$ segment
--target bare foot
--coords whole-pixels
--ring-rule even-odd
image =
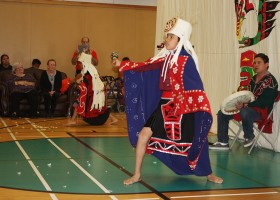
[[[118,119],[115,118],[110,120],[112,121],[108,124],[110,125],[114,124],[119,121],[118,120]]]
[[[109,117],[108,120],[103,124],[107,125],[111,125],[116,123],[117,121],[118,123],[118,119],[114,117]]]
[[[211,174],[207,176],[207,180],[211,182],[219,184],[223,183],[223,179],[213,174]]]
[[[138,182],[142,180],[141,179],[140,177],[133,176],[128,179],[124,180],[123,184],[124,182],[124,185],[130,185]]]
[[[65,126],[73,126],[77,125],[77,122],[75,121],[69,120]]]

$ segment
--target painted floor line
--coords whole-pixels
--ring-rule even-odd
[[[110,193],[110,191],[96,179],[89,173],[79,164],[72,158],[51,139],[47,136],[39,129],[35,126],[34,127],[34,123],[33,123],[27,119],[25,119],[26,121],[30,123],[31,126],[41,134],[45,138],[57,149],[67,158],[80,170],[91,180],[102,190],[106,193]],[[117,200],[116,196],[110,195],[110,198],[114,200]]]
[[[185,196],[181,196],[171,197],[171,199],[176,199],[193,198],[200,198],[204,197],[202,198],[215,197],[220,197],[237,196],[242,196],[257,195],[272,194],[276,194],[279,192],[261,192],[259,193],[243,193],[227,194],[221,194],[205,195],[197,195]]]
[[[51,192],[52,190],[51,188],[43,177],[42,175],[31,160],[30,158],[24,149],[17,140],[12,131],[8,128],[6,123],[5,122],[2,118],[0,118],[2,123],[6,128],[12,138],[24,156],[25,158],[28,162],[35,173],[45,188],[46,190]],[[58,200],[58,199],[55,194],[51,193],[49,193],[49,194],[53,200]]]
[[[106,156],[99,152],[95,149],[90,146],[90,145],[83,141],[79,138],[78,138],[72,134],[68,132],[67,132],[70,136],[74,138],[86,147],[94,152],[105,160],[107,161],[114,166],[124,173],[130,176],[133,176],[133,174],[128,171],[123,167],[119,165],[115,162]],[[143,181],[138,182],[140,183],[152,192],[154,193],[163,199],[170,199],[165,196],[165,195],[158,191],[154,188],[145,182]]]

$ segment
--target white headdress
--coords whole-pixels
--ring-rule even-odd
[[[190,41],[190,37],[192,32],[192,27],[190,23],[186,21],[179,18],[173,18],[166,23],[166,26],[164,31],[166,35],[169,34],[173,34],[179,37],[180,39],[179,43],[177,44],[176,51],[174,55],[170,61],[168,61],[172,66],[175,62],[176,66],[177,64],[178,57],[183,47],[189,53],[190,53],[194,60],[196,65],[197,70],[199,71],[197,54],[196,53]],[[164,47],[156,56],[152,58],[153,61],[158,59],[159,58],[164,57],[170,54],[170,52]]]

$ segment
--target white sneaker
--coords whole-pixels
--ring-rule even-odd
[[[253,143],[255,138],[251,139],[245,139],[244,143],[244,147],[250,147]]]
[[[210,145],[209,144],[209,149],[214,150],[229,150],[229,144],[227,143],[215,142],[214,144]]]

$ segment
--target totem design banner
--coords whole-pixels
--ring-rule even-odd
[[[239,90],[246,90],[249,79],[254,75],[253,66],[254,56],[259,52],[255,52],[254,49],[259,49],[260,43],[266,43],[268,38],[273,31],[277,28],[277,21],[276,14],[278,11],[277,6],[280,1],[258,0],[235,0],[236,26],[236,34],[239,45],[240,51],[240,83]],[[268,135],[268,139],[275,145],[274,150],[280,151],[279,139],[279,116],[277,116],[277,112],[279,115],[279,105],[275,110],[274,114],[273,133],[270,135]],[[263,138],[260,138],[258,144],[266,148],[272,149],[270,144]],[[261,52],[267,54],[269,52]]]

